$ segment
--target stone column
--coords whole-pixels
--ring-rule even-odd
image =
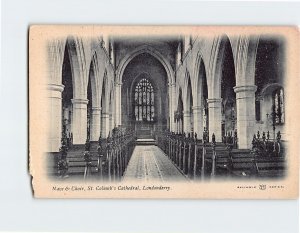
[[[101,108],[99,107],[92,107],[91,119],[90,132],[90,140],[93,141],[98,141],[100,135],[101,119]]]
[[[252,145],[251,143],[254,131],[255,119],[255,93],[257,89],[258,88],[254,85],[247,85],[243,86],[238,86],[234,87],[234,90],[236,94],[237,114],[237,127],[238,145],[240,149],[250,149]]]
[[[87,108],[88,100],[86,99],[72,99],[73,109],[73,118],[72,125],[73,131],[72,129],[73,135],[73,144],[84,144],[87,138]]]
[[[191,109],[193,109],[194,123],[194,132],[197,133],[197,137],[200,138],[202,138],[203,132],[203,108],[200,106],[196,106]]]
[[[115,95],[116,101],[116,119],[115,117],[116,126],[120,126],[121,124],[121,95],[122,87],[122,83],[116,83],[116,91]]]
[[[216,98],[214,99],[207,99],[208,106],[209,112],[209,140],[211,141],[212,134],[214,133],[217,142],[221,142],[222,140],[222,132],[221,123],[222,119],[221,106],[222,99],[220,98]]]
[[[109,130],[109,114],[104,112],[101,114],[101,118],[102,122],[101,121],[102,126],[101,137],[106,138],[108,136],[110,128]]]
[[[64,85],[54,84],[49,84],[47,88],[48,89],[49,107],[50,116],[49,134],[48,132],[49,146],[48,151],[51,152],[58,152],[61,145],[62,127],[62,99],[61,94],[64,89]]]
[[[170,130],[172,131],[176,131],[176,123],[174,119],[174,112],[176,108],[175,104],[176,104],[174,100],[175,100],[176,92],[175,83],[170,83],[172,84],[168,84],[169,101],[169,110],[170,126]]]
[[[191,115],[190,111],[184,111],[183,114],[184,127],[183,131],[187,134],[187,133],[191,132]]]

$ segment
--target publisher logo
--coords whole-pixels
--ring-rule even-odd
[[[266,185],[264,184],[260,184],[259,187],[260,190],[266,190]]]

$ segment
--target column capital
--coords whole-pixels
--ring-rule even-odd
[[[233,88],[235,92],[235,93],[246,92],[253,92],[255,93],[257,89],[257,86],[255,85],[244,85],[240,86],[237,86],[233,87]]]
[[[87,105],[89,100],[87,99],[71,99],[73,105],[74,104],[86,104]]]
[[[221,103],[222,102],[222,98],[210,98],[212,99],[207,99],[207,103],[209,104],[210,103]]]
[[[103,109],[100,107],[92,107],[92,110],[95,111],[101,111]]]
[[[47,84],[47,89],[50,90],[61,92],[63,91],[65,86],[61,84]]]
[[[202,110],[205,109],[201,106],[193,106],[192,109],[196,111],[198,110]]]

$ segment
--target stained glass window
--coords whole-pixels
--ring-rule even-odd
[[[273,96],[273,101],[275,112],[275,123],[278,124],[284,123],[284,100],[283,89],[281,88],[274,91]]]
[[[154,121],[154,90],[152,84],[146,79],[141,79],[138,83],[135,88],[135,93],[134,95],[135,99],[134,104],[135,102],[134,112],[136,121],[147,121],[149,122]]]

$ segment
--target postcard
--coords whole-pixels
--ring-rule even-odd
[[[297,27],[279,26],[113,26],[91,25],[32,25],[29,30],[29,166],[34,196],[38,198],[120,198],[231,199],[289,199],[298,198],[299,172],[300,93],[299,60],[299,31]]]

